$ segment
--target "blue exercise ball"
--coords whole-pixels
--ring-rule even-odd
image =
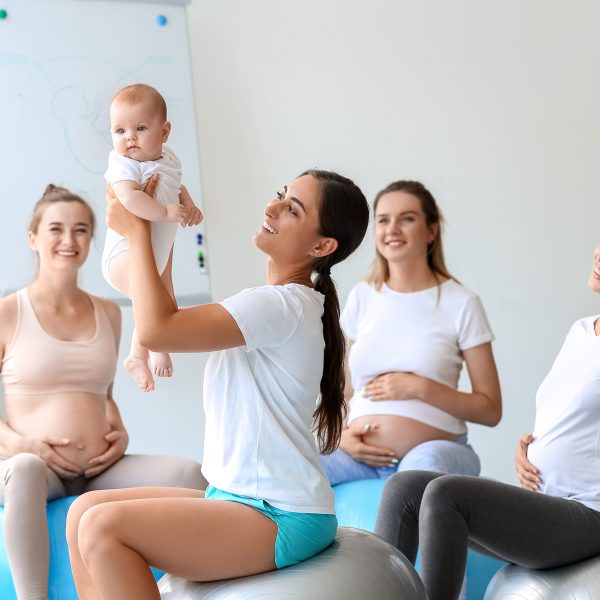
[[[48,502],[46,511],[50,545],[50,557],[48,591],[50,600],[79,600],[76,590],[71,570],[66,537],[66,518],[69,507],[75,501],[76,495]],[[0,505],[0,600],[17,600],[12,577],[4,543],[4,508]],[[163,575],[162,571],[153,569],[153,575],[157,580]]]
[[[356,528],[340,527],[335,540],[326,550],[307,560],[283,569],[248,577],[209,582],[192,582],[170,575],[166,575],[158,582],[162,600],[279,600],[427,600],[423,585],[411,564],[400,552],[374,534]]]
[[[50,544],[49,600],[78,600],[71,572],[65,532],[66,518],[69,507],[76,497],[72,496],[50,502],[47,506],[47,516]],[[0,506],[0,580],[1,600],[17,600],[4,543],[4,522],[3,517],[4,509]]]

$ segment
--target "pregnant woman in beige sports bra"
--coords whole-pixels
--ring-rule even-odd
[[[45,511],[46,501],[90,490],[155,485],[199,488],[203,481],[199,464],[187,459],[164,456],[125,455],[129,438],[112,395],[113,381],[116,369],[121,323],[120,309],[113,302],[86,294],[77,284],[78,271],[87,258],[95,221],[92,209],[84,200],[65,189],[50,185],[34,209],[28,233],[29,245],[37,256],[39,267],[34,282],[16,293],[0,300],[0,348],[1,372],[5,395],[5,421],[0,420],[0,504],[4,504],[5,544],[19,600],[48,599],[49,546]]]

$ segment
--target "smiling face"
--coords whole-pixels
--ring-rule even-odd
[[[265,208],[263,225],[254,237],[255,245],[272,258],[286,265],[299,265],[312,263],[315,258],[331,251],[331,244],[338,244],[331,238],[325,238],[319,235],[319,211],[322,194],[320,184],[312,175],[303,175],[283,188]]]
[[[170,123],[162,118],[160,112],[156,110],[156,105],[149,97],[136,102],[117,99],[112,103],[110,111],[111,133],[114,150],[120,154],[139,161],[158,160],[162,154],[162,144],[167,141],[170,131]]]
[[[437,229],[428,227],[420,200],[415,196],[403,191],[393,191],[385,194],[379,198],[375,214],[375,240],[377,249],[383,258],[392,263],[413,260],[427,260],[428,245],[435,239]]]
[[[588,282],[589,287],[596,293],[600,293],[600,246],[595,248],[592,269]]]
[[[92,234],[92,222],[90,208],[78,202],[54,202],[46,206],[35,231],[28,231],[29,246],[38,254],[40,269],[49,268],[63,270],[76,270],[83,265],[88,255]]]

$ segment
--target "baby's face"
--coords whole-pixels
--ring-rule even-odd
[[[140,161],[156,160],[162,156],[162,144],[167,141],[170,130],[170,122],[162,120],[151,101],[145,100],[134,104],[118,100],[112,103],[110,110],[111,133],[114,150],[124,156]]]

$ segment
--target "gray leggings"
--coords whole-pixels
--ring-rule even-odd
[[[143,486],[160,486],[204,489],[205,481],[199,464],[189,459],[166,456],[126,455],[105,471],[92,478],[81,477],[70,480],[61,478],[46,466],[45,462],[37,455],[29,453],[22,453],[0,460],[0,504],[4,505],[5,544],[18,600],[48,600],[49,544],[46,516],[46,502],[71,495],[78,495],[88,491]]]
[[[429,600],[455,600],[459,595],[464,574],[468,546],[484,554],[533,569],[552,568],[583,560],[600,554],[600,513],[575,501],[526,490],[515,486],[474,477],[418,471],[409,471],[396,474],[388,480],[384,488],[376,524],[376,533],[397,548],[414,564],[419,545],[421,556],[420,574]]]

